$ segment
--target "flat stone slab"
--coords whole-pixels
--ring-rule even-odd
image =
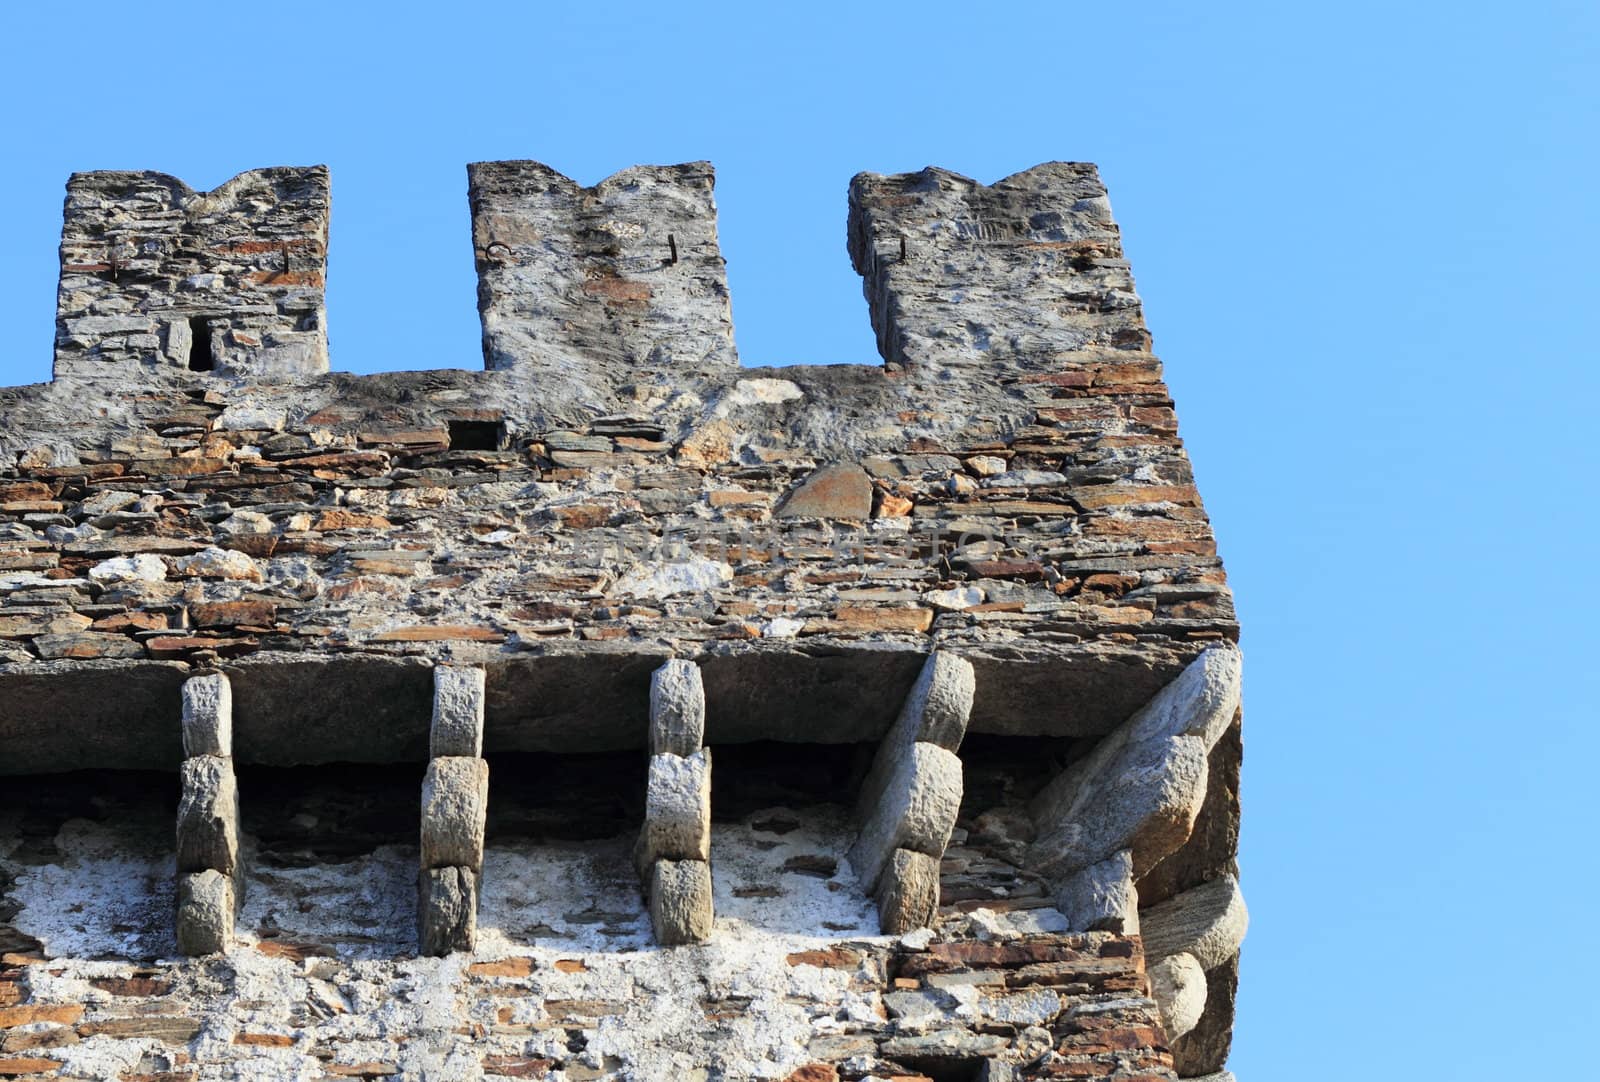
[[[863,520],[870,518],[872,509],[873,487],[870,479],[862,467],[853,463],[842,463],[822,467],[814,471],[784,499],[776,513],[781,518],[817,518]]]

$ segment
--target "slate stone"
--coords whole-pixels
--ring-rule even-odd
[[[864,469],[852,462],[821,467],[813,472],[787,496],[775,513],[779,518],[811,518],[865,520],[871,517],[873,486]]]

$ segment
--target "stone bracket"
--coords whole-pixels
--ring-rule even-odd
[[[186,757],[180,769],[181,793],[176,825],[177,875],[177,908],[175,929],[179,951],[194,956],[225,952],[232,941],[238,907],[243,897],[244,867],[239,841],[239,799],[232,757],[232,696],[228,678],[219,672],[192,676],[182,687],[182,735]]]
[[[701,672],[693,662],[672,658],[653,673],[650,694],[649,746],[651,753],[646,798],[645,819],[635,851],[635,861],[647,898],[655,940],[664,946],[703,942],[710,938],[714,919],[710,858],[710,815],[711,751],[703,747],[705,703]]]
[[[934,923],[938,909],[939,866],[959,813],[963,790],[962,765],[956,753],[966,732],[975,693],[975,673],[970,663],[954,654],[937,651],[929,656],[893,727],[884,738],[857,801],[858,836],[848,857],[860,883],[877,898],[882,932],[899,935]]]
[[[486,681],[484,671],[478,667],[439,665],[434,670],[433,710],[430,731],[430,758],[422,787],[418,913],[419,952],[430,957],[474,949],[484,850],[488,791],[488,764],[482,757]]]

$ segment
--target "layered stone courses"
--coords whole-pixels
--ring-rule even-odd
[[[203,194],[159,174],[78,174],[68,186],[54,384],[0,393],[0,773],[177,765],[196,755],[260,763],[477,759],[486,751],[596,751],[641,746],[688,762],[710,742],[880,742],[863,794],[861,861],[888,929],[929,922],[963,772],[940,703],[908,746],[902,731],[928,657],[968,667],[971,689],[962,728],[977,735],[1107,738],[1049,789],[1007,853],[1040,876],[1072,927],[1132,933],[1152,910],[1237,873],[1238,699],[1218,700],[1182,725],[1146,703],[1193,699],[1180,678],[1236,658],[1233,603],[1107,200],[1093,166],[1050,162],[987,186],[941,169],[851,182],[848,233],[885,365],[739,369],[707,164],[634,168],[586,188],[535,162],[479,163],[468,172],[486,370],[327,376],[322,295],[328,207],[325,169],[259,169]],[[449,828],[463,862],[419,867],[419,933],[428,954],[471,947],[482,856],[470,823]],[[684,940],[711,932],[710,863],[674,839],[692,819],[679,818],[641,870],[652,910]],[[1184,1077],[1219,1071],[1226,1053],[1238,944],[1200,962],[1207,990],[1201,1017],[1173,1048]],[[233,912],[229,875],[209,865],[180,881],[180,903],[196,914]],[[1196,986],[1186,962],[1169,962],[1159,980],[1169,1024],[1189,1021]],[[185,844],[220,864],[226,851],[196,827]],[[218,773],[192,766],[197,798]],[[212,723],[235,710],[238,733]]]
[[[637,1079],[643,1066],[610,1057],[611,1034],[661,1005],[631,992],[626,974],[596,954],[502,956],[469,962],[449,981],[431,968],[388,979],[368,963],[262,946],[206,962],[96,963],[91,983],[74,968],[72,981],[51,978],[59,963],[12,954],[0,962],[0,987],[15,990],[0,1009],[0,1069],[9,1077],[89,1078],[93,1071],[126,1082],[215,1082],[245,1078],[497,1078]],[[758,1075],[774,1082],[858,1082],[965,1077],[1031,1082],[1069,1077],[1165,1082],[1179,1078],[1155,1014],[1137,941],[1102,933],[985,941],[957,928],[947,940],[923,944],[854,941],[788,956],[784,987],[795,1003],[835,1024],[776,1051],[783,1066]],[[696,1035],[768,1025],[711,973],[691,979],[683,1026]],[[343,1006],[368,997],[390,999],[405,1030],[364,1028]],[[229,990],[237,985],[273,991],[241,1010]],[[684,1063],[665,1050],[656,1067]]]

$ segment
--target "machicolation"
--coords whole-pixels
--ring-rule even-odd
[[[628,169],[587,188],[534,161],[476,163],[468,168],[483,368],[353,375],[330,373],[324,300],[331,191],[325,167],[256,169],[204,193],[157,172],[76,173],[66,190],[52,383],[0,390],[0,1007],[0,1076],[152,1082],[269,1079],[833,1080],[1225,1079],[1245,912],[1237,877],[1241,667],[1232,599],[1100,178],[1092,165],[1049,162],[987,186],[942,169],[852,180],[846,234],[884,364],[742,368],[736,353],[709,163]]]

